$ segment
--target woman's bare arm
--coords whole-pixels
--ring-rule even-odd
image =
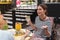
[[[29,22],[28,22],[30,26],[31,26],[33,30],[37,30],[37,29],[33,23],[29,20]]]

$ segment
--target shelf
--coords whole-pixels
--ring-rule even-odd
[[[12,20],[12,18],[10,17],[4,17],[4,19],[8,20]]]
[[[0,2],[0,4],[11,4],[13,2]]]
[[[16,17],[25,17],[27,16],[21,15],[16,15]]]
[[[48,3],[50,2],[46,3],[43,4],[60,4],[60,2],[54,2]]]
[[[26,19],[22,19],[16,18],[16,21],[26,21]]]
[[[11,21],[6,21],[8,22],[6,23],[13,24],[13,22]]]
[[[13,15],[11,14],[3,14],[4,16],[8,16],[8,17]]]
[[[12,14],[12,12],[6,12],[4,13]]]

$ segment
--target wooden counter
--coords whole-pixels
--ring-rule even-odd
[[[11,4],[13,2],[0,2],[0,4]]]

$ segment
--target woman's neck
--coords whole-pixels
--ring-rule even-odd
[[[47,16],[46,15],[42,15],[41,17],[40,15],[40,19],[43,21],[46,20]]]

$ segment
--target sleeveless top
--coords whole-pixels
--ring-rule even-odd
[[[39,16],[37,16],[35,20],[35,26],[37,27],[37,31],[34,32],[36,36],[47,37],[45,33],[44,32],[44,31],[41,27],[45,25],[49,26],[48,27],[48,30],[51,36],[52,27],[52,23],[49,17],[47,20],[43,21],[39,19]]]

